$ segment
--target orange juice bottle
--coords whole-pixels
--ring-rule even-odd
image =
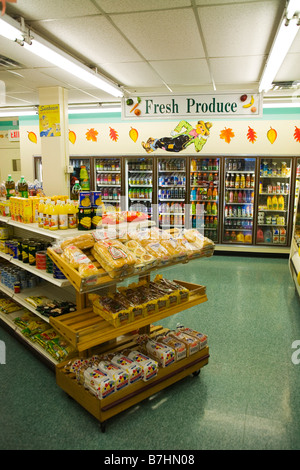
[[[272,206],[273,210],[278,210],[278,200],[276,195],[275,194],[272,198]]]

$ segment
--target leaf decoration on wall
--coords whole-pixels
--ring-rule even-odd
[[[277,138],[277,131],[271,127],[270,127],[269,131],[267,133],[267,137],[271,144],[273,144]]]
[[[231,140],[235,135],[231,128],[226,128],[226,127],[221,131],[220,136],[220,138],[225,140],[225,142],[229,144],[231,141]]]
[[[135,142],[137,141],[138,137],[138,133],[137,129],[131,127],[130,132],[129,130],[129,135],[131,139]]]
[[[76,135],[74,131],[69,130],[69,141],[73,144],[75,144],[76,139]]]
[[[300,127],[299,129],[296,125],[295,127],[294,138],[296,142],[300,142]]]
[[[257,137],[257,135],[255,131],[249,126],[248,125],[247,140],[248,138],[249,142],[254,143],[256,141]]]
[[[109,129],[110,129],[109,135],[111,139],[112,140],[116,142],[118,140],[119,136],[116,130],[110,127]]]
[[[27,130],[28,134],[28,139],[32,142],[36,144],[37,142],[37,137],[35,133],[31,131],[30,132],[28,131]]]
[[[86,138],[89,142],[90,141],[96,142],[97,140],[98,131],[97,131],[93,128],[91,128],[91,130],[90,128],[86,134]]]

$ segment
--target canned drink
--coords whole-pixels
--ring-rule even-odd
[[[12,257],[15,259],[18,259],[18,242],[14,241],[11,244]]]
[[[34,242],[29,242],[28,247],[28,254],[29,264],[33,266],[37,265],[36,264],[36,258],[37,246],[38,246],[36,242],[32,241]]]
[[[20,293],[21,289],[21,283],[19,282],[15,282],[14,285],[14,292],[16,293]]]
[[[22,259],[23,263],[29,263],[28,249],[28,245],[29,241],[27,240],[23,240],[22,243]]]

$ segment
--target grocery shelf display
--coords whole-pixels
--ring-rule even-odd
[[[187,201],[186,183],[187,179],[187,162],[185,158],[159,158],[157,165],[157,191],[158,213],[158,223],[161,228],[183,228],[185,225],[185,205]]]
[[[219,226],[220,210],[219,205],[220,183],[220,158],[190,158],[190,224],[192,228],[196,228],[209,238],[216,242],[219,240]]]
[[[236,157],[225,158],[224,179],[224,201],[222,242],[234,244],[253,244],[253,225],[254,215],[255,193],[255,184],[256,158]]]
[[[146,158],[138,157],[136,158],[132,157],[130,158],[126,158],[125,165],[125,206],[126,210],[143,212],[147,214],[150,220],[153,216],[153,158]]]
[[[288,241],[287,236],[289,223],[291,199],[291,182],[292,158],[280,157],[265,158],[263,157],[259,159],[259,180],[258,203],[257,221],[256,244],[275,245],[287,245]]]
[[[297,202],[295,210],[295,216],[293,222],[293,229],[291,243],[289,259],[289,267],[292,279],[294,281],[295,289],[300,297],[300,191],[299,187],[296,194],[296,198]]]
[[[95,158],[94,161],[95,183],[95,191],[98,191],[104,205],[107,210],[113,211],[120,210],[121,204],[122,181],[121,168],[121,162],[120,158],[109,157],[101,158]]]

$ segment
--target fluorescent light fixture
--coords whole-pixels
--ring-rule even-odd
[[[20,26],[18,23],[6,15],[0,21],[0,34],[8,39],[15,41],[21,44],[25,49],[56,66],[91,85],[104,91],[107,93],[116,97],[122,97],[124,92],[115,84],[109,80],[93,71],[88,67],[78,61],[46,41],[35,34],[33,38],[29,36],[29,31],[23,33],[19,30]]]
[[[38,112],[37,108],[33,107],[26,107],[22,108],[0,108],[0,117],[10,117],[29,116],[33,116],[38,114]]]
[[[299,15],[300,11],[300,4],[299,0],[289,0],[288,4],[286,8],[286,18],[289,20],[296,14],[298,13]]]
[[[114,106],[108,107],[100,107],[96,108],[94,107],[90,107],[86,106],[88,107],[69,107],[68,110],[68,114],[88,114],[109,113],[121,113],[121,106],[115,107]]]
[[[274,79],[299,30],[299,23],[298,18],[293,16],[296,13],[296,6],[294,6],[292,10],[291,7],[288,14],[292,16],[289,20],[285,14],[282,19],[268,58],[259,87],[259,92],[270,90]],[[287,9],[291,6],[291,2],[289,2]],[[298,9],[299,7],[299,0],[298,1]]]

